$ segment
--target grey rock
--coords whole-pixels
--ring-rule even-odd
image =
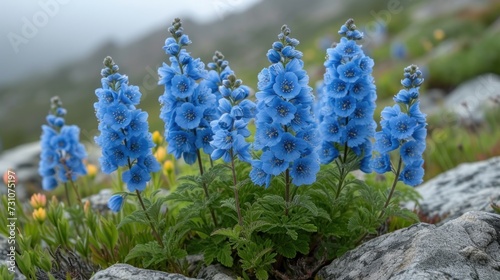
[[[445,109],[449,110],[457,114],[457,116],[466,122],[480,122],[484,117],[484,109],[495,105],[492,99],[500,97],[500,77],[494,74],[485,74],[463,83],[450,93],[448,94],[443,103]]]
[[[422,197],[422,201],[420,204],[420,210],[424,213],[430,216],[438,215],[441,216],[447,215],[448,219],[459,217],[466,212],[476,210],[481,211],[494,212],[490,205],[491,202],[500,202],[500,157],[495,157],[488,160],[471,163],[464,163],[456,167],[441,174],[416,188]],[[405,206],[412,210],[414,205],[409,204]]]
[[[212,280],[232,280],[236,279],[236,276],[231,272],[229,270],[218,264],[216,265],[211,265],[202,269],[199,273],[198,276],[199,279]]]
[[[116,264],[106,269],[98,272],[89,280],[193,280],[196,278],[189,278],[179,274],[168,273],[164,272],[144,269],[137,268],[127,264]]]
[[[500,279],[500,215],[483,212],[468,212],[460,217],[439,226],[420,223],[376,238],[367,242],[347,253],[319,271],[317,279],[331,279],[402,280],[424,279],[428,280],[453,279],[469,279],[496,280]]]
[[[90,196],[86,198],[83,198],[82,201],[90,201],[91,208],[96,211],[101,213],[104,212],[109,211],[109,209],[107,205],[109,198],[113,195],[113,191],[110,189],[103,189],[98,193]]]
[[[0,266],[7,266],[8,268],[12,267],[12,262],[11,264],[10,256],[6,255],[10,252],[9,248],[14,245],[8,243],[9,239],[1,235],[0,236]],[[15,266],[14,273],[14,279],[17,280],[24,280],[27,278],[22,274],[21,274],[19,270]]]
[[[39,156],[41,148],[39,142],[33,142],[35,143],[24,144],[3,152],[0,156],[0,176],[9,169],[13,170],[16,174],[17,179],[16,190],[17,197],[21,200],[27,198],[26,185],[30,183],[34,183],[39,185],[40,177],[38,174],[38,168]],[[6,189],[2,180],[0,180],[0,193],[5,193]]]

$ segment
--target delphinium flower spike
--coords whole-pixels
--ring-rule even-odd
[[[184,32],[180,19],[176,18],[168,30],[171,35],[165,42],[164,51],[169,55],[170,65],[164,63],[158,70],[160,78],[159,84],[165,86],[164,94],[158,98],[162,105],[160,115],[165,124],[165,138],[168,143],[168,152],[172,154],[177,158],[183,157],[184,161],[189,164],[194,164],[197,160],[200,174],[204,174],[200,150],[203,149],[205,153],[211,153],[212,149],[209,144],[212,139],[213,134],[211,129],[210,122],[218,118],[216,107],[216,96],[205,80],[208,74],[204,68],[204,64],[199,58],[194,60],[184,48],[192,42]],[[209,198],[208,187],[203,182],[203,187],[206,198]],[[215,226],[217,222],[213,209],[209,209]]]
[[[79,141],[79,137],[80,129],[75,125],[66,125],[64,118],[67,112],[62,106],[61,101],[58,96],[51,98],[51,109],[49,114],[46,119],[48,125],[42,125],[41,146],[41,158],[38,173],[43,177],[42,186],[44,190],[53,190],[61,183],[65,183],[69,182],[73,187],[79,200],[79,194],[74,183],[77,178],[87,173],[83,160],[87,157],[86,149]]]
[[[233,177],[234,191],[239,224],[243,226],[242,216],[240,206],[238,192],[235,165],[235,161],[236,157],[245,162],[251,162],[250,145],[244,139],[250,136],[250,132],[247,128],[248,122],[254,117],[256,106],[252,101],[245,99],[249,96],[250,90],[247,86],[243,85],[241,80],[236,78],[234,74],[230,74],[227,78],[223,80],[219,90],[221,97],[218,109],[221,116],[219,119],[211,122],[212,129],[214,133],[214,138],[210,143],[214,150],[211,155],[213,161],[221,158],[226,162],[230,162]]]
[[[342,37],[339,43],[327,50],[327,58],[324,64],[326,69],[324,76],[323,96],[320,117],[320,130],[323,141],[319,152],[321,163],[327,164],[333,161],[340,167],[340,180],[337,190],[337,197],[343,186],[343,181],[349,171],[344,167],[348,160],[349,151],[354,152],[357,157],[362,157],[359,168],[366,173],[371,172],[370,166],[371,150],[371,139],[375,133],[376,124],[372,117],[375,109],[376,92],[371,73],[374,62],[370,57],[366,56],[357,41],[363,39],[363,34],[357,30],[353,20],[349,19],[338,32]]]
[[[165,63],[158,70],[160,77],[159,84],[164,85],[164,94],[160,96],[161,109],[160,118],[165,122],[165,137],[168,144],[168,152],[174,154],[176,158],[183,157],[186,163],[193,164],[200,157],[199,149],[203,149],[206,153],[211,154],[211,149],[209,143],[212,135],[210,122],[219,116],[214,115],[216,111],[216,98],[208,84],[204,80],[208,75],[200,59],[193,59],[184,48],[192,42],[184,32],[180,19],[175,19],[168,30],[171,35],[165,42],[164,51],[169,55],[170,65]]]
[[[404,88],[394,97],[395,105],[391,107],[386,107],[382,112],[382,117],[381,124],[382,130],[376,133],[375,137],[376,141],[374,147],[376,154],[372,161],[372,168],[378,173],[384,173],[392,170],[396,175],[395,182],[399,180],[410,186],[416,186],[422,182],[424,173],[422,155],[426,146],[426,122],[425,115],[420,111],[419,104],[419,87],[423,82],[422,73],[415,64],[404,69],[404,78],[401,82]],[[392,165],[390,159],[389,152],[399,149],[399,158],[397,166]]]
[[[256,184],[269,186],[271,177],[285,173],[285,200],[289,201],[289,189],[291,183],[297,186],[311,184],[316,180],[316,175],[319,170],[318,156],[315,150],[317,143],[317,127],[312,111],[313,96],[311,92],[312,88],[308,86],[309,78],[306,72],[303,68],[302,53],[295,49],[299,41],[290,37],[290,29],[284,24],[278,37],[278,41],[274,42],[266,57],[272,64],[268,68],[264,68],[258,75],[258,87],[260,91],[256,93],[257,99],[256,132],[254,148],[263,151],[260,159],[252,162],[252,170],[250,174],[252,181]]]
[[[100,159],[102,172],[109,174],[121,167],[125,167],[126,171],[122,172],[122,179],[130,192],[135,192],[144,211],[146,210],[141,194],[151,179],[150,173],[160,171],[160,166],[152,152],[154,145],[147,120],[149,114],[135,107],[140,103],[141,94],[138,87],[129,84],[127,76],[118,73],[119,69],[110,56],[104,59],[104,68],[101,72],[102,77],[101,82],[103,86],[95,91],[98,100],[94,105],[95,110],[99,123],[98,127],[101,133],[95,138],[95,142],[102,148],[102,155]],[[122,196],[115,195],[110,198],[108,205],[114,211],[119,211],[124,202],[123,200],[126,195]],[[159,244],[163,247],[163,243],[146,211],[146,215],[150,223],[153,232]]]

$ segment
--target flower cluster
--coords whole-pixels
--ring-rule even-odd
[[[216,51],[212,59],[214,61],[207,64],[207,68],[209,69],[208,74],[206,80],[206,84],[212,91],[216,95],[216,99],[219,100],[222,96],[219,90],[220,85],[221,86],[223,81],[227,79],[229,75],[234,74],[234,71],[232,71],[227,60],[224,59],[224,55],[220,52]]]
[[[370,173],[371,143],[370,138],[374,135],[376,126],[373,117],[375,107],[376,93],[371,73],[374,62],[370,57],[366,56],[356,41],[362,39],[363,35],[357,30],[353,20],[349,19],[340,29],[339,34],[343,36],[336,46],[327,50],[327,59],[324,64],[326,68],[324,80],[320,130],[323,140],[320,150],[321,163],[327,164],[339,157],[339,151],[345,154],[349,148],[359,156],[363,156],[360,169],[365,172]]]
[[[66,115],[66,110],[62,107],[62,103],[58,97],[51,98],[51,110],[49,114],[46,118],[48,125],[42,125],[41,146],[41,158],[39,166],[39,174],[43,177],[42,186],[44,190],[52,190],[58,186],[59,182],[67,182],[68,180],[75,181],[79,176],[87,174],[83,161],[87,155],[84,147],[79,141],[79,135],[80,131],[78,127],[74,125],[69,126],[65,124],[64,116]]]
[[[187,164],[193,164],[198,158],[199,149],[203,148],[204,152],[209,154],[213,151],[210,145],[213,135],[210,122],[218,118],[216,107],[216,97],[209,86],[204,80],[208,75],[200,59],[193,59],[183,47],[191,43],[187,35],[183,33],[182,25],[180,19],[175,19],[168,30],[172,36],[166,39],[163,49],[170,57],[170,65],[164,63],[158,70],[160,78],[159,84],[165,86],[164,94],[158,99],[162,105],[160,117],[165,122],[165,137],[168,144],[168,152],[174,154],[176,158],[183,157]]]
[[[257,129],[255,139],[254,148],[263,151],[260,160],[252,161],[252,170],[250,174],[252,180],[255,184],[268,186],[271,178],[286,171],[291,175],[292,183],[296,185],[311,184],[316,180],[316,174],[319,170],[319,163],[316,151],[317,141],[317,126],[312,113],[312,107],[313,97],[311,93],[312,89],[308,86],[309,78],[307,74],[303,69],[302,53],[295,49],[299,41],[289,36],[290,30],[285,24],[278,35],[279,41],[274,42],[266,57],[273,64],[268,68],[264,68],[258,75],[257,107],[256,124]]]
[[[157,172],[161,168],[152,153],[153,144],[147,121],[148,114],[134,107],[140,103],[141,94],[138,87],[129,85],[127,76],[118,73],[118,67],[109,56],[104,61],[105,68],[101,72],[102,78],[102,87],[94,91],[99,100],[94,105],[99,124],[100,135],[95,138],[95,142],[102,148],[102,155],[100,159],[101,168],[104,173],[110,174],[119,167],[125,166],[129,169],[122,174],[122,179],[126,184],[129,191],[142,191],[151,178],[150,172]]]
[[[248,162],[252,162],[249,150],[250,145],[243,139],[250,136],[250,132],[247,128],[248,122],[254,117],[256,106],[252,101],[245,99],[249,96],[250,90],[247,86],[242,85],[242,81],[231,74],[222,83],[219,90],[222,97],[219,101],[219,105],[218,110],[221,115],[219,119],[211,122],[212,129],[214,133],[213,139],[210,143],[214,149],[211,155],[212,159],[216,160],[222,157],[225,162],[230,162],[237,155],[240,160]]]
[[[388,153],[399,148],[400,160],[396,172],[399,180],[410,186],[416,186],[422,182],[424,173],[422,155],[426,146],[425,138],[427,133],[425,115],[419,110],[419,88],[423,81],[422,74],[418,67],[412,65],[404,69],[404,78],[401,82],[404,88],[393,98],[396,103],[393,107],[386,107],[382,112],[382,117],[381,124],[382,130],[376,133],[375,138],[376,140],[374,148],[378,155],[374,156],[371,165],[374,170],[379,173],[383,173],[393,170]],[[401,163],[405,165],[400,173]]]

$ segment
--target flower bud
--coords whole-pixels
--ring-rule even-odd
[[[169,174],[173,172],[174,170],[174,165],[172,161],[170,160],[168,160],[164,162],[163,167],[163,171],[167,174]]]
[[[30,200],[30,205],[35,209],[42,208],[46,206],[47,200],[45,195],[44,194],[40,194],[36,193],[38,194],[33,194]]]
[[[159,145],[163,142],[163,138],[160,132],[158,131],[154,131],[152,135],[152,139],[154,143],[154,144]]]
[[[46,210],[43,208],[39,208],[34,210],[32,215],[34,219],[40,223],[42,223],[46,220],[47,216]]]
[[[154,154],[155,157],[158,162],[164,162],[167,156],[166,150],[163,146],[159,146]]]

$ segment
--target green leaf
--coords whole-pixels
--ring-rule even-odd
[[[223,265],[227,267],[232,267],[233,263],[232,250],[230,244],[225,244],[217,253],[217,260]]]
[[[126,225],[130,224],[131,223],[136,223],[144,225],[149,225],[149,223],[144,211],[142,210],[137,210],[123,218],[120,222],[117,227],[119,229]]]
[[[263,269],[258,269],[255,274],[256,278],[260,280],[264,280],[268,279],[269,276],[268,275],[267,271]]]

